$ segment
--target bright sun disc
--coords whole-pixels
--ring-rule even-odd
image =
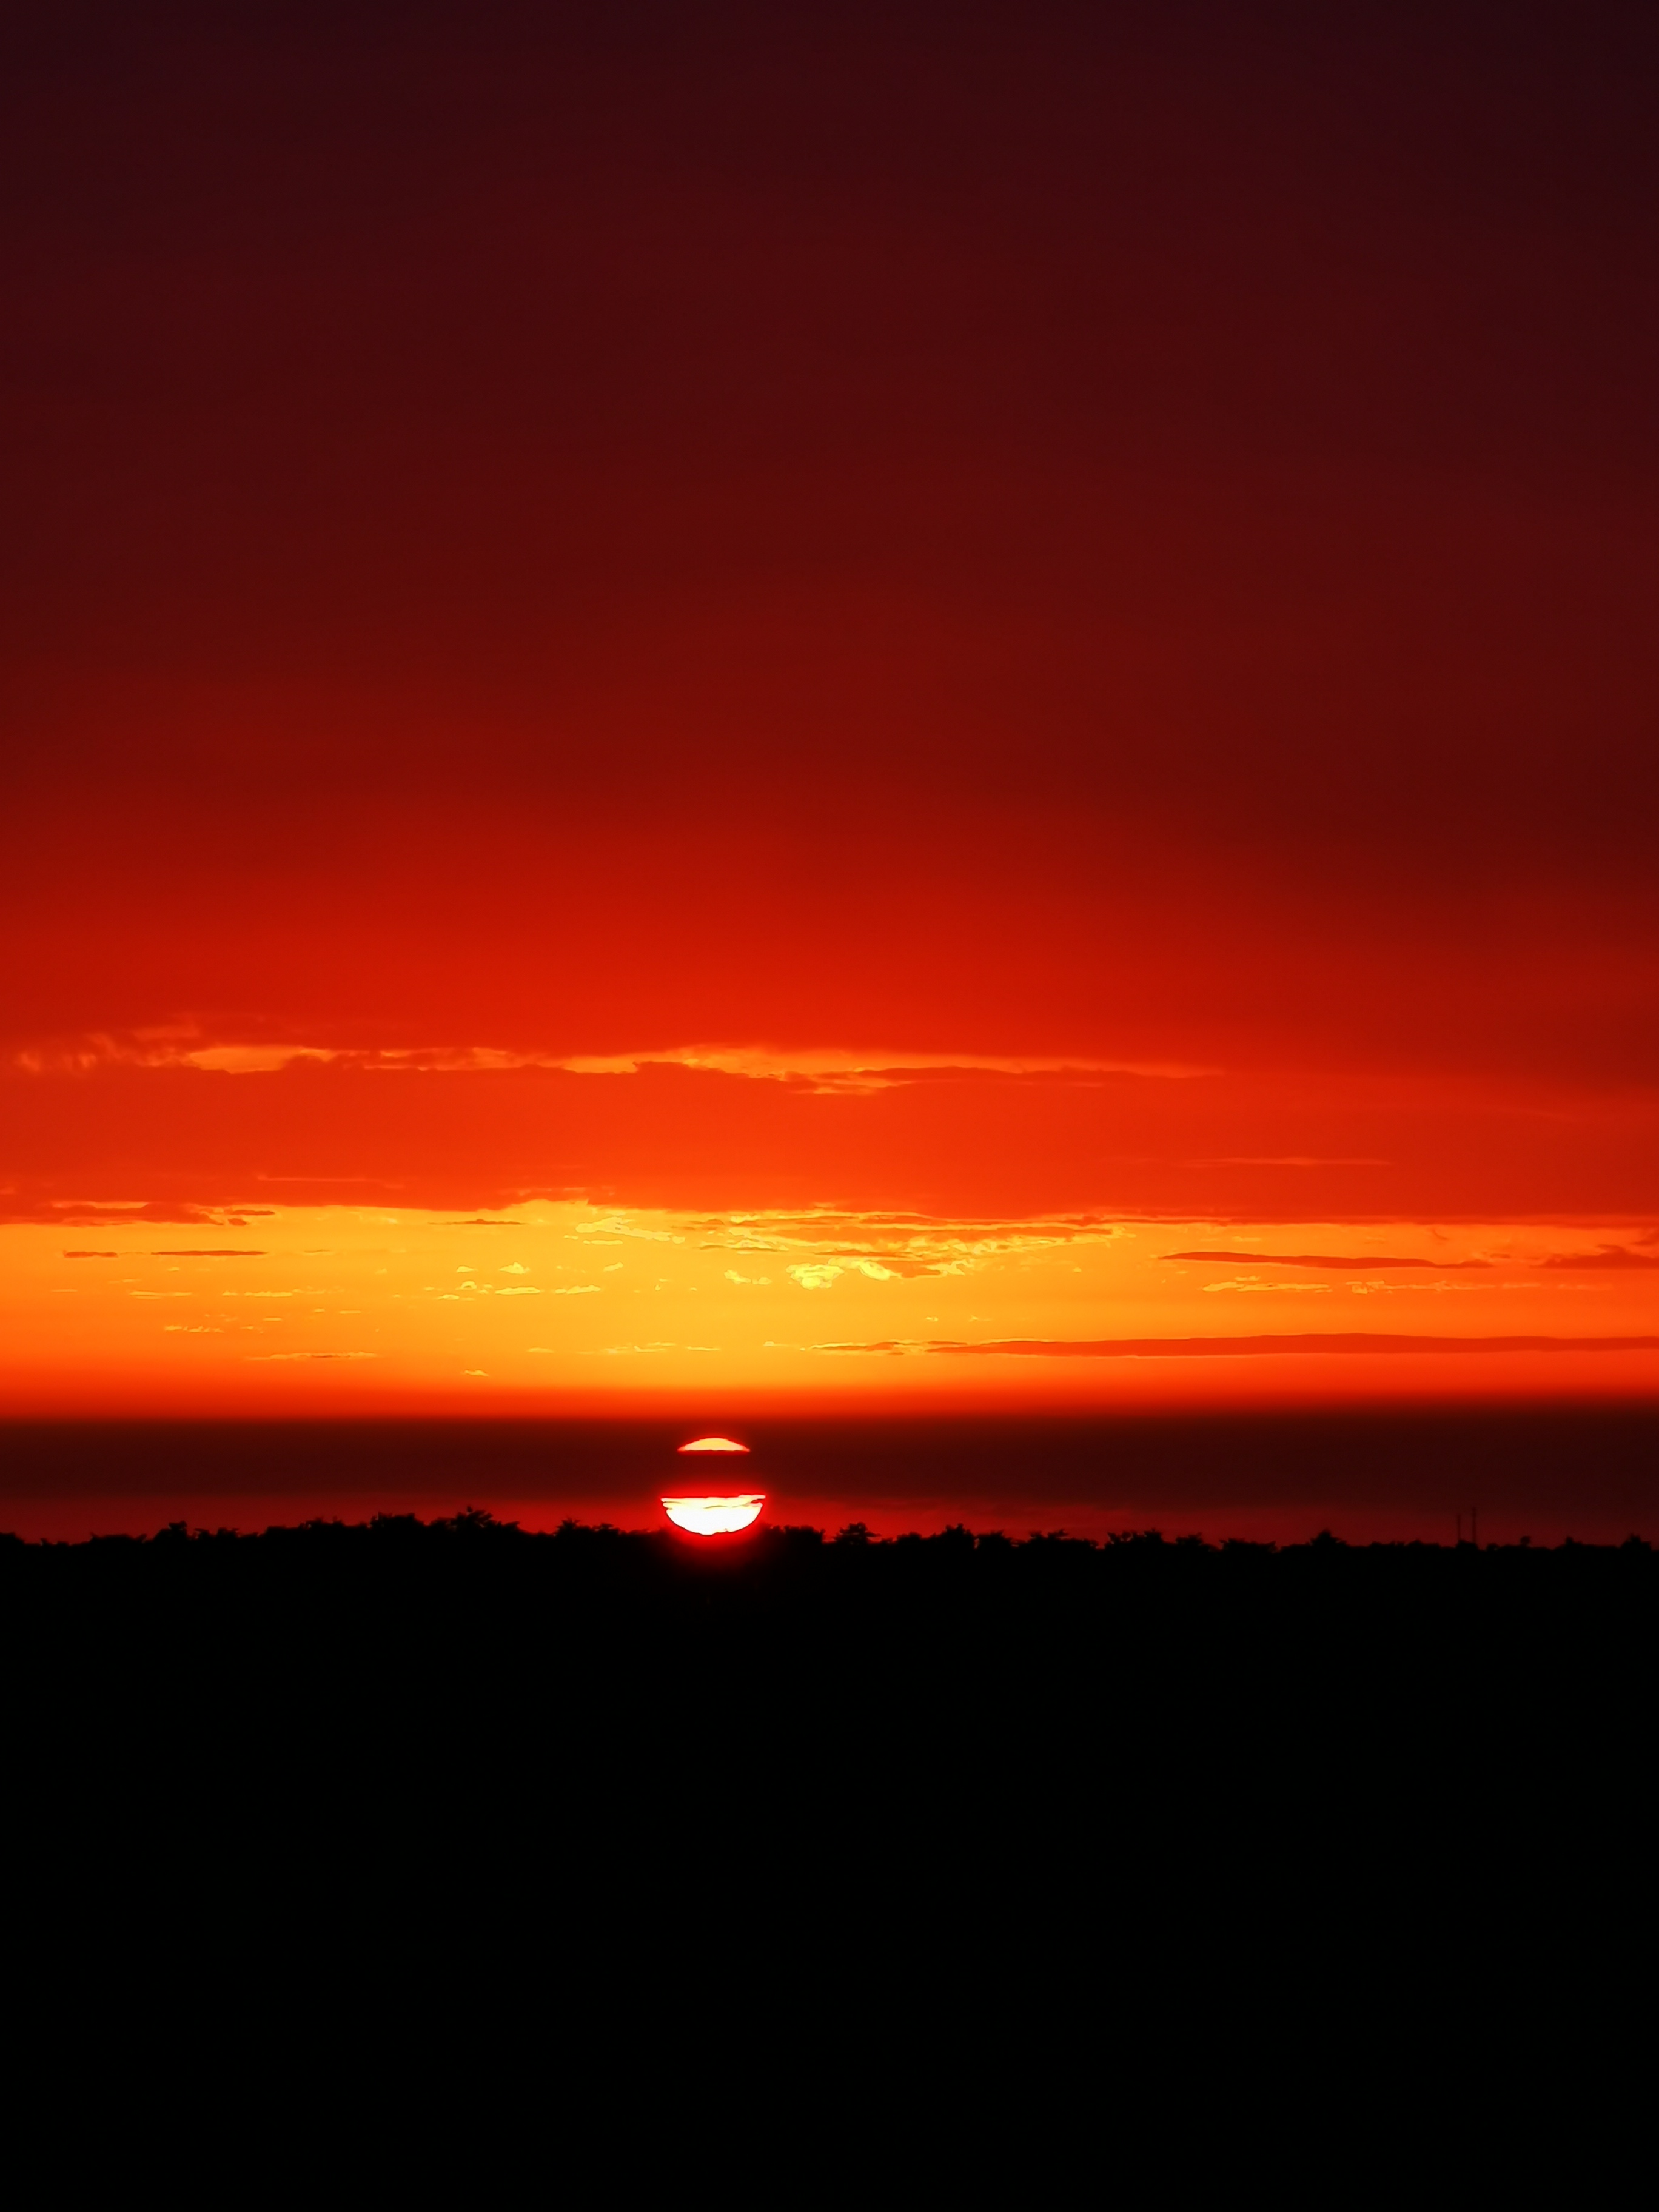
[[[747,1454],[749,1448],[744,1444],[723,1437],[709,1436],[684,1443],[678,1448],[679,1454]]]
[[[757,1518],[764,1504],[764,1494],[692,1497],[664,1497],[661,1503],[671,1522],[685,1531],[701,1535],[732,1534],[750,1527]]]

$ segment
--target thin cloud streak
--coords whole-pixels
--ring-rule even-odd
[[[1605,1247],[1592,1254],[1553,1254],[1540,1264],[1550,1271],[1659,1270],[1659,1255],[1646,1254],[1622,1247]]]
[[[1438,1262],[1419,1257],[1393,1255],[1342,1256],[1324,1255],[1287,1255],[1264,1251],[1240,1250],[1190,1250],[1155,1255],[1161,1261],[1238,1266],[1243,1263],[1349,1271],[1410,1268],[1448,1272],[1473,1269],[1489,1270],[1493,1263],[1485,1259],[1473,1258],[1457,1261]]]
[[[1607,1337],[1411,1335],[1354,1332],[1297,1334],[1091,1340],[1020,1340],[930,1343],[926,1349],[933,1354],[1095,1358],[1255,1357],[1293,1354],[1498,1353],[1612,1352],[1659,1351],[1659,1335]]]

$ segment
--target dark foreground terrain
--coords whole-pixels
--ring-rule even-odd
[[[628,2088],[694,2072],[767,2080],[771,2106],[822,2132],[825,2111],[904,2112],[950,2090],[966,2141],[1023,2066],[1042,2106],[1139,2124],[1121,2087],[1134,2072],[1178,2087],[1259,2063],[1275,2098],[1387,2079],[1389,2099],[1445,2103],[1504,2034],[1578,2034],[1561,2023],[1620,2017],[1648,1913],[1659,1562],[1649,1548],[1287,1547],[939,1535],[881,1543],[781,1528],[721,1547],[574,1525],[544,1537],[469,1516],[34,1547],[0,1539],[8,1942],[40,1959],[46,2051],[101,2035],[106,2075],[146,2055],[189,2095],[166,2022],[183,2007],[198,2057],[257,2101],[268,2078],[349,2102],[375,2051],[395,2048],[410,2094],[442,2049],[522,2106],[580,2130],[573,2067]],[[263,2074],[225,2022],[264,2021],[283,2056]]]
[[[1233,1845],[1294,1803],[1307,1817],[1297,1847],[1325,1856],[1394,1832],[1405,1849],[1431,1848],[1472,1801],[1504,1802],[1525,1833],[1559,1814],[1634,1819],[1645,1796],[1659,1657],[1659,1559],[1649,1547],[1253,1547],[1131,1536],[1099,1547],[1054,1535],[1018,1542],[960,1531],[884,1543],[780,1528],[723,1546],[569,1525],[548,1536],[470,1516],[276,1528],[257,1537],[186,1532],[46,1547],[0,1538],[0,1635],[13,1773],[31,1770],[40,1825],[173,1821],[186,1861],[250,1823],[319,1841],[359,1815],[491,1832],[520,1877],[574,1842],[634,1852],[684,1875],[787,1865],[804,1841],[879,1856],[911,1817],[938,1818],[944,1850],[998,1834],[1085,1859],[1129,1838],[1199,1856],[1224,1886]]]

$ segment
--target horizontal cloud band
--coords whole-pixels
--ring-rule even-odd
[[[1659,1335],[1567,1337],[1541,1335],[1468,1336],[1322,1332],[1247,1336],[1096,1340],[1025,1340],[932,1343],[925,1348],[935,1353],[1120,1358],[1261,1356],[1276,1354],[1546,1352],[1612,1352],[1659,1351]],[[889,1350],[891,1346],[872,1344],[868,1350]]]
[[[1426,1269],[1439,1272],[1489,1269],[1492,1262],[1478,1258],[1453,1261],[1438,1261],[1419,1257],[1376,1255],[1355,1257],[1324,1255],[1286,1254],[1243,1249],[1181,1251],[1158,1255],[1161,1261],[1237,1266],[1243,1264],[1341,1270]],[[1558,1264],[1575,1264],[1569,1256]]]

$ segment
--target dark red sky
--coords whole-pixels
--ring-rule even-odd
[[[1403,1207],[1653,1208],[1646,1139],[1659,1068],[1659,905],[1654,865],[1656,18],[1638,7],[82,7],[12,6],[0,36],[0,499],[6,1047],[40,1054],[171,1025],[213,1042],[603,1054],[713,1042],[1200,1064],[1236,1072],[1237,1126],[1169,1137],[1180,1158],[1376,1151],[1380,1139],[1265,1127],[1268,1091],[1313,1122],[1342,1084],[1349,1118],[1444,1109]],[[36,1094],[6,1114],[13,1183],[88,1197],[231,1194],[222,1132],[108,1164],[137,1127],[196,1130],[189,1111]],[[1040,1134],[998,1139],[993,1182],[1042,1204],[1110,1198],[1066,1110]],[[371,1172],[355,1104],[331,1139],[304,1121],[307,1174]],[[1468,1118],[1474,1097],[1556,1164],[1514,1172]],[[795,1203],[841,1139],[796,1139],[779,1200]],[[511,1188],[517,1153],[483,1137],[466,1189]],[[675,1106],[637,1149],[641,1182],[695,1122]],[[718,1200],[696,1143],[680,1195]],[[1586,1112],[1569,1152],[1540,1121]],[[974,1172],[933,1174],[966,1204]]]

